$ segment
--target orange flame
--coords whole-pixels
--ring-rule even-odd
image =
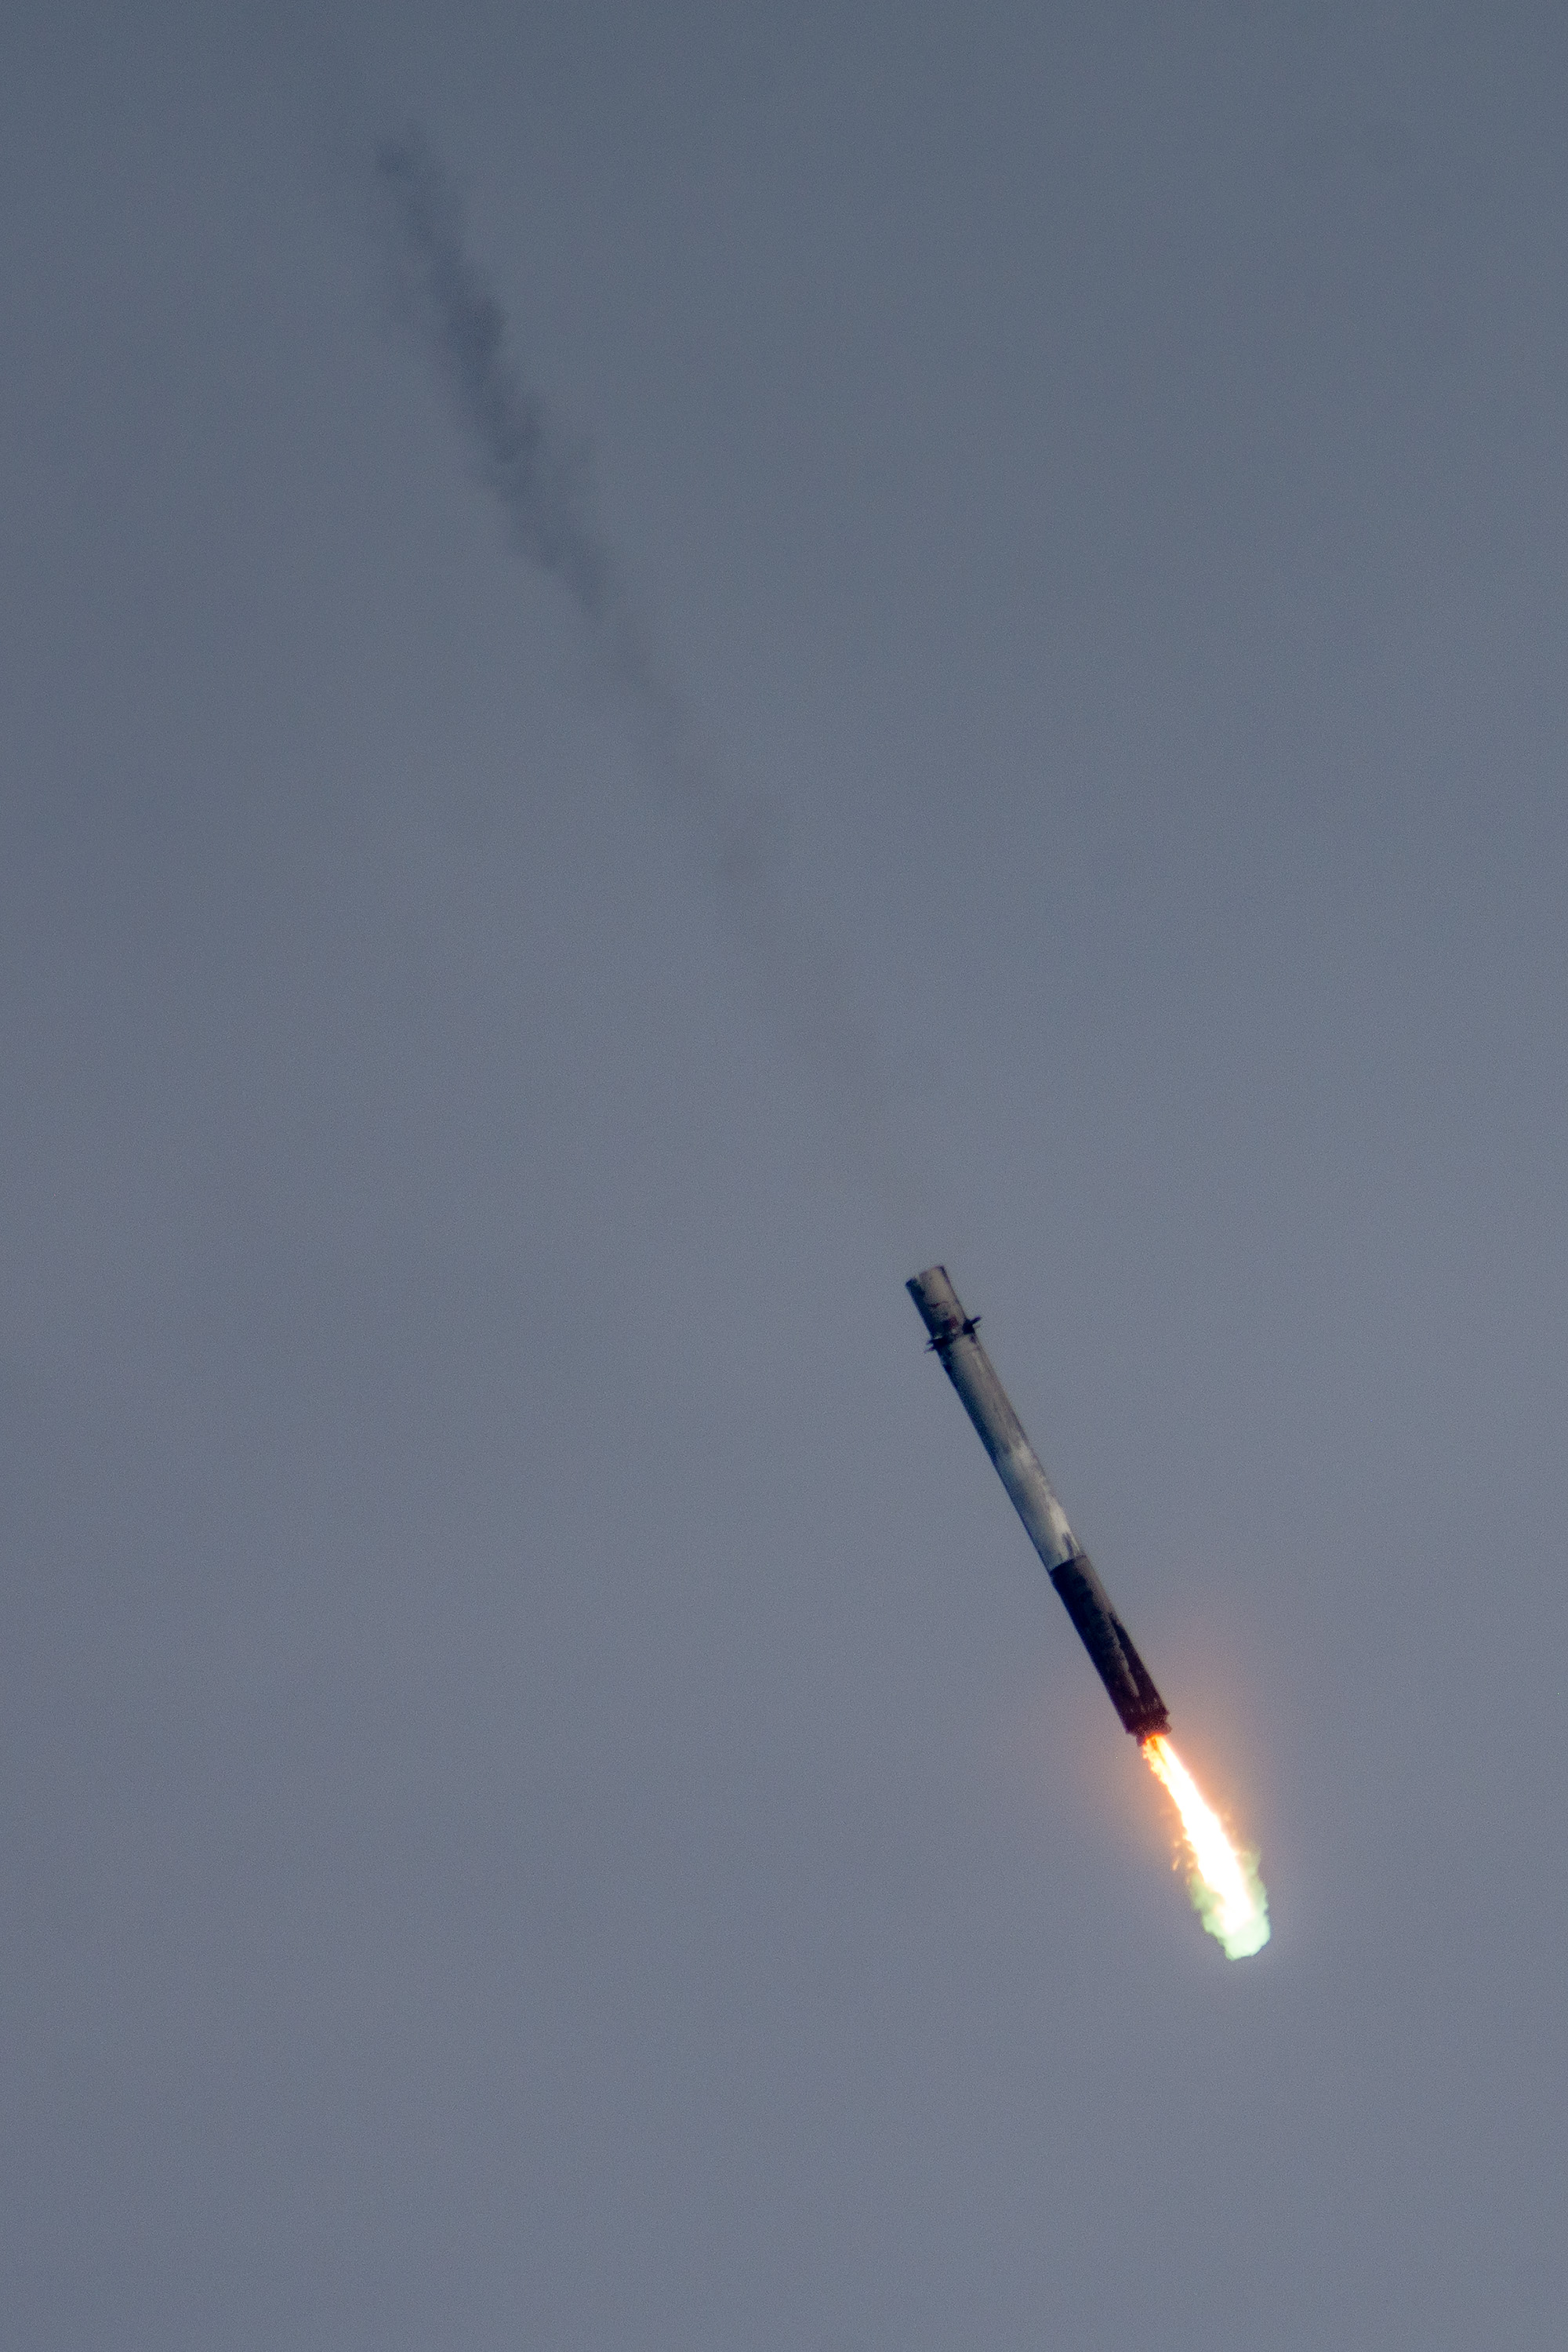
[[[1231,1958],[1252,1956],[1270,1938],[1267,1895],[1258,1874],[1256,1854],[1237,1851],[1166,1735],[1155,1734],[1141,1743],[1143,1756],[1175,1803],[1193,1865],[1189,1884],[1192,1899],[1206,1930],[1216,1937]]]

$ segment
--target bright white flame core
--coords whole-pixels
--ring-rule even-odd
[[[1166,1736],[1158,1733],[1142,1742],[1143,1755],[1176,1805],[1194,1867],[1188,1882],[1191,1897],[1206,1930],[1218,1939],[1229,1958],[1256,1955],[1269,1939],[1267,1895],[1258,1873],[1258,1855],[1237,1851]]]

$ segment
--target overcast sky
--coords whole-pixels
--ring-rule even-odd
[[[1567,20],[1561,6],[1140,5],[331,0],[321,9],[15,0],[0,79],[0,972],[4,1573],[0,1606],[0,2336],[28,2352],[1124,2352],[1545,2345],[1564,2305],[1568,1275]],[[1274,1941],[1229,1965],[1187,1906],[1164,1811],[933,1359],[902,1284],[944,1260],[1204,1778],[1264,1856]],[[490,289],[613,618],[521,530],[396,260],[375,145],[415,129],[455,192],[471,289]]]

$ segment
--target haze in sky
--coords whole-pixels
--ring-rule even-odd
[[[0,89],[0,903],[4,1273],[0,2336],[34,2352],[637,2347],[637,2352],[1510,2346],[1551,2341],[1563,2302],[1564,1658],[1568,341],[1561,10],[1246,5],[418,6],[22,5]],[[1188,1908],[1163,1806],[923,1340],[904,1278],[944,1262],[1208,1789],[1263,1854],[1273,1940],[1231,1967]],[[521,536],[433,327],[490,305],[510,421],[539,419],[575,569]],[[377,146],[437,173],[455,309],[395,260]]]

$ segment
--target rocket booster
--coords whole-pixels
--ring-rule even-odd
[[[1097,1669],[1126,1730],[1141,1741],[1170,1728],[1167,1709],[1069,1524],[974,1329],[978,1318],[967,1318],[943,1266],[935,1266],[910,1279],[907,1286],[931,1334],[930,1347],[938,1354]]]

